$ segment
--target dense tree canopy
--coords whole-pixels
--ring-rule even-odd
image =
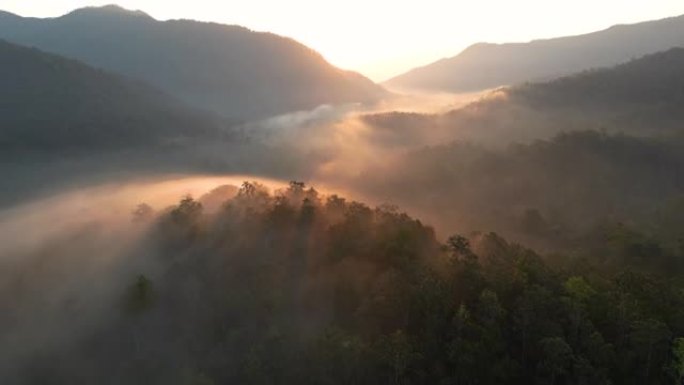
[[[24,369],[34,383],[218,384],[224,383],[399,384],[671,384],[681,380],[684,327],[684,293],[681,281],[669,275],[641,270],[638,265],[623,264],[620,269],[591,268],[586,260],[572,263],[573,258],[545,257],[492,233],[452,236],[442,245],[431,228],[390,206],[374,208],[333,195],[325,197],[298,181],[273,194],[260,184],[247,182],[214,213],[207,212],[199,201],[187,196],[179,204],[152,216],[150,207],[142,205],[134,211],[134,226],[149,224],[150,259],[158,266],[120,283],[121,301],[110,305],[121,309],[115,320],[60,354],[37,357]]]

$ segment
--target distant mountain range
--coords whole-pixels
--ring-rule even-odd
[[[542,40],[537,40],[527,43],[488,44],[482,43],[471,46],[458,55],[412,70],[389,80],[383,84],[393,88],[432,90],[454,92],[475,91],[502,86],[549,79],[588,69],[616,65],[649,54],[675,47],[684,46],[684,16],[629,25],[618,25],[602,31],[583,35]]]
[[[365,116],[364,120],[379,129],[397,131],[397,135],[412,135],[421,130],[441,131],[440,140],[458,139],[469,140],[486,144],[503,144],[549,138],[560,132],[584,130],[598,130],[642,136],[661,136],[682,135],[684,131],[684,48],[673,48],[666,51],[653,54],[613,67],[585,71],[548,82],[528,83],[501,89],[471,104],[444,114],[436,115],[395,112]]]
[[[243,120],[258,118],[315,107],[322,104],[365,103],[376,101],[386,93],[384,89],[357,73],[346,71],[333,67],[319,54],[294,40],[269,33],[254,32],[242,27],[184,20],[158,21],[139,11],[129,11],[117,6],[107,6],[98,8],[83,8],[57,18],[26,18],[0,11],[0,38],[19,44],[38,48],[45,51],[80,60],[92,66],[116,72],[145,81],[198,107],[214,111],[226,117]]]
[[[178,143],[191,138],[219,136],[227,134],[228,122],[214,114],[188,107],[174,97],[141,82],[93,68],[74,60],[16,45],[0,40],[0,137],[0,151],[6,155],[9,151],[24,150],[44,150],[61,152],[80,151],[96,151]]]

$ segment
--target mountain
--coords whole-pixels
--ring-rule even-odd
[[[354,184],[363,196],[381,197],[417,213],[440,228],[453,228],[459,231],[490,229],[540,247],[574,247],[613,222],[643,227],[648,234],[671,234],[670,244],[676,246],[681,233],[669,224],[653,230],[681,204],[684,191],[684,109],[684,48],[674,48],[613,67],[586,71],[547,82],[526,84],[500,89],[479,101],[457,110],[437,115],[396,112],[364,116],[371,132],[380,131],[386,137],[408,138],[432,135],[432,141],[423,148],[425,142],[383,164],[369,166]]]
[[[388,87],[459,92],[481,90],[495,87],[551,78],[593,68],[615,65],[648,54],[684,45],[684,16],[629,25],[618,25],[602,31],[583,35],[542,40],[537,40],[526,43],[491,44],[481,43],[471,46],[455,57],[443,59],[434,63],[412,70],[389,80],[385,83]]]
[[[0,74],[0,148],[5,155],[15,150],[46,150],[63,152],[75,150],[96,151],[106,148],[117,149],[177,142],[194,137],[220,134],[228,125],[222,119],[205,112],[188,107],[176,99],[153,87],[134,80],[89,67],[81,62],[42,52],[36,49],[19,46],[0,40],[0,66],[3,70]]]
[[[675,48],[662,52],[652,54],[612,67],[585,71],[551,81],[536,83],[528,83],[500,89],[465,107],[440,115],[418,114],[393,112],[366,116],[364,120],[378,129],[395,131],[397,135],[411,135],[416,131],[428,129],[439,134],[440,140],[456,139],[469,140],[485,144],[504,144],[549,138],[561,132],[598,129],[615,133],[626,133],[639,136],[661,136],[682,135],[684,92],[684,48]]]
[[[605,227],[617,223],[629,224],[651,234],[668,235],[674,248],[681,236],[681,227],[673,227],[664,223],[682,216],[684,205],[684,140],[677,138],[666,140],[590,131],[579,131],[560,134],[550,139],[504,147],[490,147],[461,142],[430,146],[403,154],[387,164],[369,165],[353,185],[364,196],[380,197],[415,213],[438,228],[446,228],[465,233],[472,231],[493,230],[506,236],[543,249],[574,249],[584,244],[591,235],[604,231]]]
[[[79,9],[61,17],[44,19],[24,18],[6,13],[0,15],[0,38],[80,60],[90,65],[117,72],[146,81],[198,107],[209,109],[231,118],[248,119],[264,117],[297,110],[309,109],[319,105],[360,102],[373,102],[385,94],[384,89],[357,73],[342,70],[332,66],[318,53],[294,40],[269,33],[254,32],[242,27],[184,20],[158,21],[139,11],[129,11],[116,6]]]
[[[612,67],[587,71],[542,83],[528,83],[510,88],[508,95],[516,100],[540,108],[564,108],[605,110],[606,109],[626,111],[631,109],[658,106],[681,106],[684,101],[684,48],[673,48],[666,51],[655,53]],[[682,113],[681,109],[672,108],[671,113]],[[661,118],[664,114],[658,114]]]

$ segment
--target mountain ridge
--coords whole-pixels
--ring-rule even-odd
[[[89,65],[140,79],[182,99],[196,107],[207,109],[237,120],[246,120],[271,116],[293,111],[313,108],[323,104],[358,103],[372,103],[387,95],[386,90],[359,74],[334,67],[317,52],[293,39],[266,32],[255,32],[243,27],[186,20],[157,21],[149,16],[120,8],[95,7],[76,10],[66,15],[50,19],[19,18],[10,23],[0,24],[0,37],[17,44],[36,47],[45,51],[80,60]]]
[[[550,138],[563,132],[601,129],[605,131],[646,137],[653,136],[669,137],[682,135],[682,121],[684,114],[681,106],[684,101],[684,48],[679,47],[647,55],[616,66],[587,70],[547,81],[529,82],[499,89],[465,106],[440,114],[427,114],[400,112],[390,112],[364,115],[363,120],[380,131],[388,131],[400,136],[419,135],[422,129],[437,135],[435,140],[446,141],[457,139],[498,146]]]
[[[641,56],[679,46],[684,46],[684,15],[632,24],[618,24],[603,30],[583,34],[545,39],[537,39],[526,42],[496,43],[477,43],[468,47],[455,56],[441,59],[429,64],[415,68],[385,81],[383,85],[398,88],[434,90],[457,92],[480,90],[524,82],[553,78],[588,69],[616,65]]]

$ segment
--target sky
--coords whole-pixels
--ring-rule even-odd
[[[59,16],[77,8],[115,3],[127,9],[141,10],[160,20],[181,18],[241,25],[254,30],[272,32],[293,38],[321,53],[331,63],[342,68],[358,71],[376,81],[385,80],[415,67],[425,65],[445,57],[454,56],[471,44],[479,42],[503,43],[580,34],[601,30],[616,24],[624,24],[657,19],[684,14],[684,0],[384,0],[198,0],[188,1],[166,0],[0,0],[0,9],[24,16],[45,17]]]

